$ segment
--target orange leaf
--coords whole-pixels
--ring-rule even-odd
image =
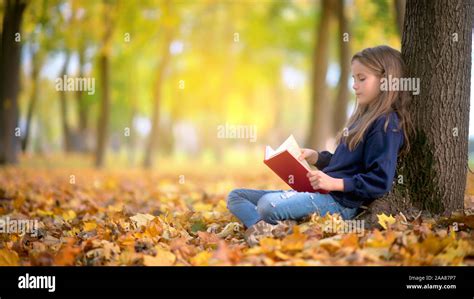
[[[5,249],[0,249],[0,266],[18,266],[20,261],[19,258],[18,254],[14,251],[4,248]]]

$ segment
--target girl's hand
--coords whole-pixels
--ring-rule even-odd
[[[331,177],[323,172],[319,170],[314,170],[316,171],[310,171],[307,175],[314,190],[323,189],[329,191],[344,191],[343,180],[339,179]]]
[[[302,147],[300,156],[297,158],[301,161],[305,159],[310,165],[314,165],[317,162],[318,158],[318,152],[314,150],[305,148],[303,148]]]

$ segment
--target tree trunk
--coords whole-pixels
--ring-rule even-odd
[[[349,42],[350,35],[348,21],[345,12],[344,0],[339,0],[337,7],[337,14],[339,26],[340,71],[340,76],[338,86],[338,94],[335,103],[335,107],[333,119],[333,136],[337,132],[343,129],[347,117],[346,113],[349,94],[348,84],[348,80],[350,73],[350,40]]]
[[[42,55],[39,54],[40,49],[34,50],[32,46],[32,67],[31,80],[32,84],[31,93],[31,97],[30,101],[28,105],[27,114],[26,125],[24,137],[22,140],[22,151],[25,152],[27,148],[30,134],[32,118],[33,114],[38,98],[38,94],[39,90],[38,85],[39,84],[38,80],[38,76],[40,68],[42,64]]]
[[[396,24],[398,32],[400,36],[401,37],[403,33],[403,29],[405,13],[406,4],[406,0],[394,0],[394,4],[396,17]]]
[[[164,47],[160,51],[161,55],[161,59],[157,67],[155,80],[154,91],[153,98],[154,96],[152,119],[152,126],[147,145],[145,150],[145,154],[143,164],[143,168],[151,168],[153,165],[153,156],[155,152],[156,147],[158,143],[158,136],[160,116],[160,110],[162,93],[162,89],[164,77],[164,73],[167,66],[170,58],[169,47],[172,40],[173,35],[172,28],[165,24],[163,27],[164,33],[164,39],[162,47]],[[169,0],[164,3],[166,4],[165,13],[169,13],[170,5]]]
[[[0,51],[0,147],[0,164],[15,164],[19,161],[17,155],[20,148],[19,137],[15,131],[18,126],[18,104],[17,100],[20,86],[20,63],[21,41],[16,41],[16,38],[20,38],[21,26],[23,15],[27,2],[20,0],[7,0],[4,10]]]
[[[103,17],[105,32],[102,41],[102,45],[99,56],[99,61],[102,95],[101,105],[100,108],[97,126],[97,135],[96,154],[95,165],[98,169],[104,165],[106,148],[108,139],[108,132],[110,108],[110,86],[109,68],[110,44],[113,27],[110,12],[111,7],[106,3],[108,2],[104,0],[104,19]]]
[[[306,141],[306,146],[310,148],[319,149],[324,147],[325,140],[329,137],[331,130],[330,116],[328,114],[330,102],[327,96],[326,75],[328,66],[329,38],[329,30],[331,15],[331,4],[329,0],[322,0],[322,5],[320,21],[317,25],[317,40],[313,60],[312,95],[310,113],[309,134]]]
[[[420,78],[420,95],[414,96],[410,111],[416,130],[416,136],[412,141],[413,148],[404,161],[404,175],[410,198],[422,208],[435,212],[451,212],[462,207],[465,189],[468,157],[468,136],[469,120],[472,28],[473,5],[472,1],[440,1],[419,0],[407,2],[407,6],[404,33],[402,41],[402,54],[408,68],[409,77]]]
[[[129,122],[128,126],[129,130],[129,135],[128,136],[124,134],[126,142],[127,147],[127,151],[128,161],[130,167],[135,167],[135,155],[137,147],[137,141],[138,139],[136,135],[137,131],[135,130],[135,126],[134,121],[138,114],[138,109],[136,93],[137,95],[137,88],[136,71],[133,62],[129,69],[127,83],[127,92],[128,102],[131,103],[131,111],[129,115]]]
[[[407,2],[402,44],[402,55],[407,65],[408,77],[420,79],[420,95],[412,95],[412,104],[409,110],[414,124],[416,134],[411,140],[411,150],[399,163],[397,183],[391,193],[369,206],[369,218],[374,219],[377,208],[384,207],[394,214],[417,209],[436,214],[448,214],[463,207],[466,180],[468,156],[468,138],[470,86],[473,2],[460,0],[452,1],[411,0]]]
[[[83,141],[80,146],[77,150],[81,152],[86,152],[88,151],[86,139],[87,138],[88,120],[88,107],[86,102],[83,98],[84,91],[78,89],[75,93],[77,106],[78,122],[78,129],[77,131],[79,136]],[[79,72],[78,77],[83,78],[84,77],[85,53],[85,48],[84,44],[80,44],[78,51],[78,55],[79,59],[78,64]]]
[[[166,41],[164,47],[162,51],[162,58],[157,68],[156,78],[155,83],[153,108],[152,121],[152,126],[147,145],[143,165],[146,168],[150,168],[153,164],[153,155],[155,151],[158,140],[158,136],[160,116],[160,109],[162,93],[162,88],[164,72],[165,68],[168,63],[169,57],[169,41]]]
[[[101,54],[99,60],[101,79],[102,97],[100,109],[100,113],[98,122],[97,135],[97,140],[96,159],[95,166],[99,168],[104,165],[105,154],[108,137],[108,130],[109,118],[110,106],[109,83],[109,58],[107,55]]]
[[[59,91],[60,95],[60,109],[61,121],[61,125],[63,132],[63,141],[64,151],[67,153],[71,151],[71,139],[70,128],[68,123],[67,116],[68,107],[66,90]],[[67,50],[66,56],[61,73],[60,78],[62,79],[67,75],[67,71],[70,59],[70,54]],[[64,85],[68,82],[63,82]]]

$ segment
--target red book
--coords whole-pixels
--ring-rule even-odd
[[[310,183],[307,173],[311,171],[311,167],[306,160],[300,161],[298,160],[301,150],[292,134],[277,150],[273,150],[270,146],[266,146],[264,163],[294,190],[300,192],[317,192],[325,194],[329,192],[322,189],[314,190]]]

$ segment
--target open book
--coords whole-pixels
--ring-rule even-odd
[[[325,190],[320,189],[318,190],[314,190],[310,183],[307,173],[311,171],[311,167],[306,160],[298,160],[299,155],[301,154],[301,150],[292,134],[290,135],[283,144],[282,144],[274,151],[270,146],[266,146],[265,153],[264,163],[271,169],[284,181],[293,189],[299,192],[310,192],[329,193]]]

